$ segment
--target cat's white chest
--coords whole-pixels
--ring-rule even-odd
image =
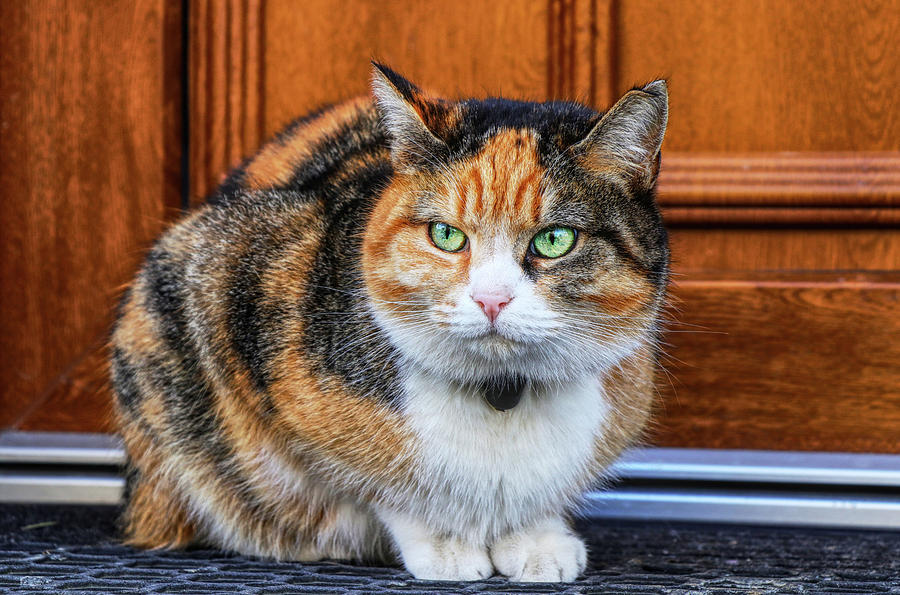
[[[608,407],[599,380],[591,378],[542,390],[528,389],[517,406],[506,412],[494,411],[479,395],[467,394],[425,374],[413,374],[406,381],[405,414],[418,439],[420,481],[428,487],[429,497],[418,505],[421,513],[435,523],[455,527],[466,526],[473,532],[497,533],[542,514],[557,513],[576,495],[592,465],[595,441],[602,432]]]

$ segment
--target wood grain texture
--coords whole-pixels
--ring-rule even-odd
[[[784,207],[900,207],[900,151],[876,153],[858,152],[749,153],[710,154],[698,153],[666,153],[663,158],[659,182],[660,203],[667,206]]]
[[[134,273],[144,249],[180,205],[180,65],[170,52],[180,52],[180,3],[115,1],[103,3],[51,0],[0,3],[3,33],[0,37],[0,155],[0,184],[7,198],[0,203],[3,238],[0,259],[0,341],[0,427],[22,426],[65,386],[73,371],[84,365],[104,342],[118,293]],[[80,391],[71,403],[71,411],[86,418],[104,397]]]
[[[113,416],[112,406],[114,397],[109,381],[108,351],[105,336],[93,344],[87,346],[84,356],[74,363],[57,377],[45,400],[36,401],[16,425],[18,430],[33,431],[116,432]]]
[[[676,275],[699,272],[717,272],[726,274],[745,271],[749,273],[764,271],[886,271],[897,270],[900,259],[900,232],[894,229],[795,229],[791,228],[777,229],[758,228],[750,229],[708,227],[704,228],[675,228],[670,232],[673,266]]]
[[[264,0],[197,0],[189,4],[188,109],[190,146],[189,167],[191,184],[190,195],[191,204],[199,203],[218,185],[230,169],[255,152],[263,140],[263,34]]]
[[[673,153],[665,155],[658,185],[660,203],[664,208],[667,223],[676,226],[820,226],[900,227],[900,152],[869,153],[863,152],[829,153],[807,153],[734,154]]]
[[[319,106],[369,92],[370,59],[380,59],[425,87],[450,97],[498,94],[521,98],[543,99],[547,92],[548,53],[547,40],[547,3],[522,1],[493,3],[470,0],[455,2],[432,2],[421,0],[393,3],[380,3],[363,0],[312,0],[300,3],[289,0],[269,0],[265,12],[265,133],[269,136],[294,118]]]
[[[674,226],[691,226],[708,227],[712,226],[769,227],[785,226],[796,227],[847,226],[862,227],[877,227],[900,228],[900,208],[876,208],[786,208],[770,207],[764,208],[664,207],[663,211],[667,222]]]
[[[547,89],[544,99],[576,100],[603,110],[615,101],[614,93],[615,19],[616,2],[612,0],[548,0],[547,17]]]
[[[709,2],[705,0],[638,0],[618,3],[618,92],[653,77],[664,76],[670,80],[671,117],[664,151],[897,151],[900,137],[900,52],[895,51],[900,34],[900,13],[896,0],[793,2],[762,0],[754,2]]]
[[[725,279],[686,278],[679,281],[675,291],[681,324],[671,325],[667,365],[673,384],[661,384],[668,395],[658,416],[653,442],[665,446],[900,453],[900,342],[900,273],[879,275],[845,274],[792,275],[734,275]]]

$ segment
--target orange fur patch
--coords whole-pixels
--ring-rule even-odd
[[[514,227],[527,227],[538,223],[542,209],[542,195],[540,191],[540,182],[545,170],[540,164],[536,137],[532,132],[524,130],[506,130],[492,137],[475,157],[466,162],[458,173],[462,188],[461,193],[450,198],[462,204],[460,222],[471,227],[488,223],[512,223]],[[475,201],[466,201],[467,195],[474,195]]]
[[[628,315],[653,314],[647,310],[654,305],[656,294],[655,289],[646,278],[635,273],[627,272],[606,275],[601,282],[592,287],[586,288],[586,292],[594,289],[594,293],[585,293],[584,299],[596,305],[606,314],[623,316]],[[648,316],[647,322],[651,321],[653,316]]]
[[[125,517],[125,532],[127,536],[125,543],[136,547],[149,548],[169,548],[173,549],[184,548],[193,542],[196,532],[195,526],[188,518],[184,508],[181,503],[173,498],[173,487],[158,475],[152,479],[141,479],[133,489]]]
[[[136,284],[132,289],[131,295],[124,307],[115,332],[114,342],[121,349],[130,355],[144,356],[162,351],[164,347],[154,328],[152,321],[143,307],[145,288],[140,284]]]
[[[411,451],[412,434],[405,428],[401,417],[369,397],[352,395],[339,380],[314,376],[302,354],[295,349],[286,348],[271,361],[272,381],[268,392],[280,416],[263,431],[242,402],[252,397],[244,391],[250,390],[244,381],[234,384],[222,393],[218,402],[224,417],[237,422],[229,424],[230,441],[238,452],[252,450],[265,432],[277,432],[285,444],[300,438],[305,448],[310,448],[316,460],[332,461],[347,465],[362,475],[375,475],[395,482],[408,473],[408,465],[404,462]],[[288,306],[300,302],[307,291],[305,282],[321,239],[310,223],[321,215],[311,208],[306,222],[300,216],[295,223],[304,232],[287,247],[283,256],[273,263],[262,280],[262,287],[267,301]],[[284,332],[285,342],[290,345],[301,345],[304,340],[305,323],[301,317],[291,317]]]
[[[532,230],[539,222],[543,207],[540,183],[544,174],[534,133],[526,130],[506,130],[492,137],[475,157],[454,165],[450,173],[440,172],[431,180],[424,174],[412,176],[397,176],[381,197],[366,226],[363,247],[363,268],[369,293],[378,300],[389,302],[411,301],[417,294],[428,294],[436,302],[441,301],[448,287],[466,283],[471,262],[471,250],[467,248],[455,253],[447,253],[435,247],[428,236],[427,226],[414,220],[415,206],[423,188],[433,188],[437,208],[447,214],[443,221],[461,229],[475,243],[504,229],[513,234]],[[408,306],[395,309],[409,311],[416,308]]]
[[[625,359],[604,378],[603,385],[610,404],[610,417],[606,425],[606,429],[595,444],[595,460],[600,469],[606,469],[619,455],[623,449],[635,443],[640,437],[649,417],[656,392],[654,381],[656,369],[655,358],[651,348],[645,345],[632,355]]]
[[[414,451],[414,435],[406,425],[401,415],[371,398],[350,394],[338,379],[315,378],[306,370],[307,364],[291,352],[280,357],[278,381],[271,386],[271,393],[280,413],[279,422],[286,434],[301,437],[305,445],[312,448],[318,459],[324,457],[349,468],[361,477],[375,479],[369,487],[376,488],[378,483],[393,485],[408,485],[413,479],[412,458]]]
[[[136,482],[131,487],[132,491],[123,518],[126,543],[137,547],[150,548],[182,548],[192,543],[197,529],[190,520],[182,503],[176,496],[175,487],[158,471],[164,467],[158,444],[140,428],[140,424],[126,419],[125,415],[119,410],[120,423],[119,427],[133,466],[139,471]]]
[[[373,109],[371,99],[367,96],[362,96],[336,106],[323,113],[303,125],[285,141],[276,140],[266,144],[246,168],[245,186],[250,190],[262,190],[287,183],[296,172],[296,165],[313,156],[314,144],[334,134],[347,125],[357,113]]]

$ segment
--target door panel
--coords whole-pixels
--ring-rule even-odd
[[[360,0],[343,1],[317,0],[300,5],[290,0],[272,0],[266,3],[265,96],[265,131],[272,134],[297,115],[325,104],[368,93],[371,68],[369,59],[382,60],[427,87],[432,86],[444,93],[482,95],[504,93],[512,96],[539,99],[547,93],[548,47],[547,6],[540,2],[483,2],[476,0],[449,2],[431,2],[423,1],[383,3]]]
[[[764,152],[805,151],[897,151],[900,134],[900,100],[895,92],[900,74],[900,54],[895,50],[900,34],[900,12],[895,1],[842,2],[837,0],[813,2],[785,2],[777,0],[710,2],[703,0],[629,0],[618,4],[618,91],[656,74],[668,76],[671,83],[671,120],[666,142],[667,151]]]
[[[900,387],[897,363],[900,359],[900,274],[795,273],[742,273],[729,276],[693,274],[677,279],[672,316],[677,319],[666,338],[670,345],[662,361],[669,374],[659,383],[665,397],[653,437],[655,443],[670,446],[864,452],[900,452]]]
[[[658,192],[672,238],[674,277],[665,363],[673,380],[661,379],[662,399],[651,441],[672,446],[900,452],[891,430],[900,416],[900,368],[896,342],[900,245],[900,120],[896,90],[900,87],[900,58],[894,48],[900,29],[900,2],[707,2],[699,0],[581,0],[383,3],[364,0],[198,0],[182,15],[170,4],[145,3],[134,10],[153,23],[131,40],[132,61],[161,61],[156,74],[172,70],[168,40],[182,29],[163,25],[177,19],[189,33],[186,64],[190,199],[199,203],[228,169],[289,120],[317,106],[367,92],[370,58],[381,59],[429,88],[452,96],[500,94],[529,99],[577,99],[603,109],[630,87],[664,75],[670,82],[671,113]],[[106,304],[90,298],[65,312],[46,272],[28,285],[36,303],[4,285],[5,295],[34,310],[20,321],[4,322],[4,340],[25,341],[16,368],[42,371],[18,383],[15,394],[59,405],[12,411],[3,423],[47,429],[94,429],[107,397],[87,386],[93,369],[85,342],[105,328]],[[137,127],[150,140],[138,148],[160,177],[143,181],[139,195],[123,187],[107,189],[134,219],[92,219],[109,231],[104,241],[139,246],[156,232],[174,198],[172,107],[175,87],[170,78],[150,79],[135,109],[143,115]],[[108,268],[73,295],[94,296],[98,287],[112,295],[137,263],[138,253],[113,261],[85,257]],[[39,121],[28,130],[87,130],[102,123],[77,117],[77,111]],[[134,79],[131,73],[113,68],[108,73],[84,72],[88,93]],[[72,330],[64,345],[47,334],[27,342],[43,318]],[[29,36],[49,36],[48,30],[22,20],[25,35],[2,44],[25,56]],[[5,256],[4,277],[25,278],[42,267]],[[54,259],[69,249],[64,242],[22,234],[15,250],[43,241]],[[47,151],[30,168],[73,163],[79,151]],[[123,25],[121,11],[91,31],[90,39]],[[103,162],[113,169],[126,152],[114,144]],[[35,363],[44,349],[61,354],[45,369]],[[24,192],[36,206],[60,188],[51,193]],[[143,212],[161,213],[149,224]],[[40,229],[37,218],[25,228]],[[28,79],[20,66],[15,78]],[[79,61],[74,49],[65,59]]]
[[[103,427],[109,410],[108,394],[103,388],[102,352],[118,293],[134,272],[144,248],[180,206],[181,112],[180,14],[177,3],[120,1],[116,2],[29,1],[0,3],[2,75],[0,79],[0,184],[5,196],[0,206],[3,234],[0,279],[2,358],[0,362],[0,427],[94,430]]]

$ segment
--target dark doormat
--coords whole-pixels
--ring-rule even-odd
[[[418,581],[399,568],[366,567],[335,563],[278,563],[202,549],[181,552],[136,550],[118,545],[115,521],[118,511],[115,507],[77,506],[0,505],[0,589],[18,593],[46,592],[251,593],[403,593],[426,592],[459,593],[504,592],[625,593],[900,593],[900,533],[885,532],[647,523],[581,522],[579,529],[589,542],[590,562],[587,574],[574,583],[559,585],[514,585],[499,577],[476,583],[441,583]]]

